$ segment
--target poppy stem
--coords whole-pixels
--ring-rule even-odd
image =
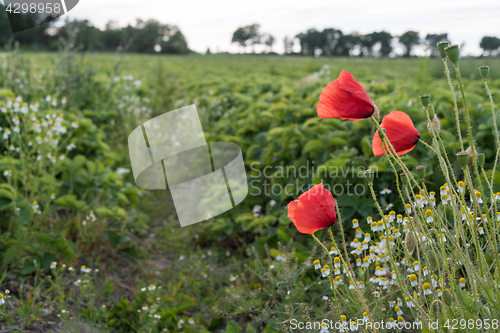
[[[496,120],[496,113],[495,111],[493,98],[487,82],[486,78],[484,78],[483,81],[490,101],[492,114],[494,128],[495,130],[495,136],[497,148],[498,150],[500,147],[500,139],[497,125]]]
[[[464,149],[463,142],[461,134],[460,125],[460,121],[456,97],[453,85],[451,80],[450,73],[446,58],[442,58],[443,63],[445,68],[445,72],[447,77],[448,85],[449,85],[452,97],[454,108],[456,120],[457,131],[461,148],[462,152]]]

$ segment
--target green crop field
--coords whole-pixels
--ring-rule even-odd
[[[433,146],[426,115],[418,96],[429,94],[441,127],[439,148],[447,151],[457,177],[463,177],[461,166],[455,164],[455,155],[462,150],[458,138],[452,97],[441,58],[314,58],[302,56],[198,55],[182,56],[78,53],[70,50],[57,53],[0,53],[0,295],[0,332],[290,332],[291,320],[320,322],[324,319],[355,320],[368,316],[357,294],[349,287],[351,279],[345,271],[340,274],[344,279],[333,294],[329,280],[313,269],[313,259],[330,264],[322,249],[310,236],[299,233],[287,215],[287,205],[312,186],[321,183],[331,188],[342,215],[332,229],[340,249],[367,233],[372,233],[372,243],[382,241],[366,222],[368,217],[380,215],[367,187],[363,172],[369,168],[376,171],[373,188],[379,194],[378,203],[385,213],[406,214],[390,159],[385,156],[373,157],[372,139],[377,127],[368,119],[357,121],[318,118],[316,108],[322,89],[345,69],[362,85],[383,116],[396,109],[409,114],[420,134],[420,139]],[[208,142],[233,142],[242,149],[250,191],[246,199],[232,210],[196,225],[180,228],[170,192],[142,190],[134,182],[126,143],[130,132],[145,121],[169,111],[196,103]],[[495,222],[486,239],[455,225],[456,214],[439,202],[438,207],[445,224],[420,230],[429,238],[439,238],[441,226],[464,234],[456,239],[463,251],[455,257],[453,242],[439,248],[438,255],[470,266],[434,269],[442,289],[452,288],[452,303],[435,292],[434,299],[422,297],[422,281],[430,277],[419,273],[420,289],[413,290],[407,278],[386,288],[373,285],[370,279],[380,267],[392,267],[382,275],[390,279],[393,267],[389,262],[378,262],[365,270],[351,264],[366,286],[362,294],[375,321],[403,318],[408,321],[460,319],[496,322],[496,328],[471,330],[489,332],[498,331],[498,289],[498,230]],[[483,185],[486,198],[500,191],[500,174],[496,168],[495,132],[490,104],[478,67],[490,65],[488,84],[494,99],[500,94],[500,58],[463,58],[460,64],[475,147],[485,158],[484,171],[476,185]],[[437,193],[448,180],[442,170],[448,165],[422,143],[401,159],[417,178],[416,166],[426,165],[425,180],[420,184]],[[412,251],[401,237],[392,253],[409,262],[427,262],[427,247]],[[461,131],[466,147],[470,145],[462,99],[453,66],[448,62],[462,121]],[[402,306],[409,289],[419,308]],[[326,232],[316,234],[329,250],[334,245]],[[472,272],[480,267],[486,284],[476,283]],[[467,278],[467,287],[458,289],[449,272],[458,280]],[[293,332],[321,332],[317,327],[300,329]],[[486,253],[476,260],[476,245]],[[351,254],[352,247],[344,258],[364,258]],[[283,172],[287,167],[305,172]],[[496,212],[496,202],[486,212]],[[360,220],[359,230],[353,224],[354,219]]]

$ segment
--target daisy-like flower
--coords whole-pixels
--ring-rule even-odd
[[[425,207],[424,206],[424,203],[420,194],[416,194],[418,195],[415,195],[416,205],[421,208]]]
[[[358,239],[357,238],[353,238],[355,239],[350,243],[351,248],[355,248],[355,249],[359,247],[360,245],[360,243]]]
[[[414,307],[412,300],[407,296],[406,295],[405,300],[406,304],[408,308],[410,308]]]
[[[151,283],[148,287],[149,292],[150,291],[152,291],[156,290],[156,286],[155,286],[152,284]]]
[[[405,323],[406,323],[403,317],[402,316],[398,316],[397,320],[398,322],[398,326],[403,327],[404,327]]]
[[[481,235],[484,235],[484,229],[481,227],[479,227],[478,229],[478,233]]]
[[[401,236],[401,234],[399,230],[400,229],[394,229],[393,231],[393,235],[396,239],[397,238]]]
[[[433,213],[429,208],[428,210],[426,210],[425,214],[427,223],[431,223],[434,222],[434,218]]]
[[[5,178],[6,177],[7,178],[11,178],[12,176],[12,170],[5,170],[3,174]]]
[[[3,140],[7,140],[9,137],[11,133],[11,131],[7,128],[6,128],[3,133]]]
[[[361,267],[362,263],[362,262],[361,258],[357,258],[356,261],[356,265],[357,267]]]
[[[459,181],[458,184],[458,191],[461,193],[463,193],[465,188],[465,185],[463,181]]]
[[[378,231],[378,223],[376,222],[372,222],[371,225],[371,230],[374,232]]]
[[[229,276],[229,281],[232,282],[236,281],[236,277],[232,275]]]
[[[72,142],[71,141],[70,145],[68,145],[66,149],[68,150],[66,151],[70,151],[76,148],[76,145]]]
[[[336,247],[331,247],[329,253],[331,255],[338,255],[338,251],[334,248]]]
[[[57,262],[52,262],[50,265],[50,269],[55,269],[57,265]]]
[[[4,304],[5,303],[4,296],[1,292],[0,294],[0,306]]]
[[[356,228],[355,231],[355,237],[358,238],[362,238],[363,236],[363,235],[360,228]]]
[[[483,203],[482,196],[481,197],[481,192],[477,191],[475,191],[476,198],[478,203],[481,204]]]
[[[398,223],[402,223],[403,221],[403,216],[402,214],[398,214],[397,216],[396,214],[396,222]]]
[[[352,228],[355,229],[359,227],[359,223],[357,219],[353,219],[352,222]]]
[[[395,306],[394,309],[398,316],[402,316],[403,314],[403,313],[400,307],[399,306]]]
[[[437,236],[442,240],[440,241],[446,242],[447,240],[444,234],[442,233],[441,233]]]
[[[329,265],[324,265],[324,266],[321,270],[322,277],[324,278],[325,277],[329,277],[327,276],[331,273]]]
[[[91,269],[86,267],[87,266],[82,265],[81,268],[81,272],[86,273],[90,273],[91,271]]]
[[[66,97],[62,97],[61,103],[63,106],[67,104],[67,98]]]
[[[51,103],[52,106],[55,107],[57,106],[57,99],[54,98]]]
[[[52,200],[56,198],[56,197],[55,193],[51,193],[50,197]]]
[[[319,333],[329,333],[328,326],[326,323],[321,323],[320,325],[320,329]]]
[[[378,222],[377,225],[377,230],[379,231],[383,231],[385,230],[385,226],[383,221],[382,220]]]
[[[411,274],[409,277],[409,278],[411,285],[411,286],[415,287],[416,286],[418,282],[417,280],[417,276],[415,274]]]
[[[422,286],[424,295],[428,295],[432,294],[431,285],[428,283],[424,283]]]
[[[407,214],[411,214],[412,210],[411,204],[406,204],[405,207]]]
[[[315,260],[313,261],[314,267],[316,270],[321,268],[321,265],[319,260]]]
[[[367,241],[363,241],[362,244],[362,248],[363,250],[367,250],[368,248],[368,242]]]
[[[193,319],[194,318],[190,318],[189,317],[188,322],[190,325],[194,325],[195,323]]]
[[[466,285],[466,279],[464,278],[460,278],[459,280],[459,284],[460,288],[464,288]]]
[[[371,236],[370,233],[365,233],[365,236],[364,241],[369,242],[371,240]]]
[[[438,297],[441,297],[442,295],[442,290],[441,289],[437,289],[436,292]]]
[[[372,225],[370,224],[374,221],[373,220],[371,216],[368,216],[367,219],[367,224]]]
[[[389,223],[392,223],[396,218],[396,213],[393,211],[392,210],[389,214],[388,219]]]
[[[358,327],[356,322],[355,321],[351,321],[350,326],[350,330],[353,332],[358,331]]]
[[[340,268],[341,266],[341,261],[339,257],[335,257],[334,260],[334,267],[336,268]]]
[[[74,120],[71,124],[71,127],[75,129],[79,128],[79,123],[75,121]]]
[[[384,188],[381,192],[380,190],[380,194],[384,195],[385,194],[389,194],[393,192],[389,189],[388,188]]]
[[[397,306],[402,307],[403,305],[403,303],[400,297],[399,299],[398,297],[397,302]]]

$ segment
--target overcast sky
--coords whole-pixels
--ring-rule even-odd
[[[500,37],[500,1],[496,0],[426,0],[422,1],[394,0],[341,0],[300,1],[284,0],[254,0],[250,1],[222,0],[180,0],[176,1],[164,0],[80,0],[79,5],[69,13],[70,17],[91,20],[97,27],[102,27],[110,20],[117,21],[120,25],[133,24],[136,18],[154,18],[162,22],[178,25],[185,36],[191,49],[204,53],[208,46],[213,51],[223,51],[238,52],[238,46],[230,43],[233,31],[240,26],[256,23],[261,24],[261,32],[269,33],[276,37],[275,51],[283,52],[283,38],[287,36],[291,37],[310,28],[320,29],[331,27],[340,29],[345,33],[367,33],[375,31],[385,30],[397,35],[409,30],[417,30],[422,34],[447,32],[451,43],[464,44],[463,54],[480,54],[479,43],[482,37],[487,35]]]

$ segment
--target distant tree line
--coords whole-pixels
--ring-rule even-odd
[[[417,31],[408,31],[398,36],[393,35],[387,31],[374,32],[367,34],[345,34],[340,29],[328,28],[321,31],[314,29],[310,29],[291,38],[285,36],[284,43],[284,54],[296,54],[293,49],[296,41],[300,47],[298,54],[311,56],[319,55],[324,56],[350,56],[373,57],[387,57],[394,53],[394,44],[399,43],[403,50],[402,56],[410,57],[415,47],[423,45],[429,50],[432,57],[440,56],[436,44],[449,38],[447,33],[435,34],[428,34],[422,37]],[[255,45],[262,44],[268,47],[270,53],[276,40],[272,35],[259,32],[260,24],[254,24],[242,27],[234,31],[231,42],[239,45],[244,53],[249,46],[255,53]],[[500,54],[500,38],[487,36],[482,39],[480,46],[483,50],[483,56],[495,56]]]
[[[110,21],[103,30],[93,26],[88,20],[80,20],[66,21],[62,26],[56,25],[55,21],[27,30],[13,34],[10,25],[4,6],[0,3],[0,48],[10,42],[18,41],[25,48],[33,50],[58,50],[61,38],[72,41],[78,47],[85,51],[114,51],[126,48],[131,52],[146,53],[186,54],[191,52],[184,36],[178,27],[174,25],[164,24],[152,19],[145,21],[138,18],[135,24],[120,28],[115,22]]]

